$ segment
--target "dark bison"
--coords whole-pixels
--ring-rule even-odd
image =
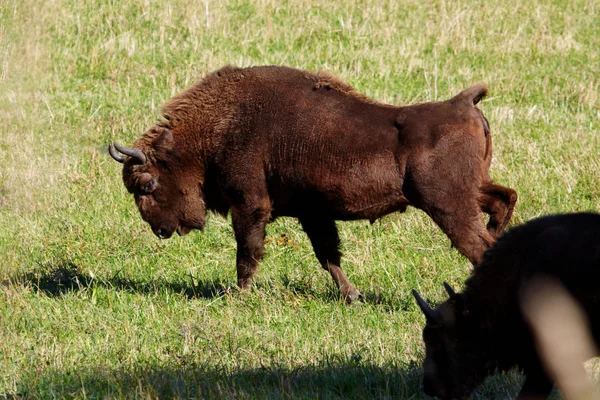
[[[296,216],[309,237],[320,264],[330,273],[344,298],[351,301],[360,295],[340,267],[339,238],[335,221],[365,219],[373,221],[395,211],[404,211],[409,204],[424,210],[450,238],[453,245],[475,264],[479,263],[484,252],[509,222],[517,196],[514,190],[493,184],[488,174],[492,154],[491,137],[487,120],[475,106],[486,93],[486,87],[479,83],[447,101],[399,107],[378,103],[360,94],[335,77],[283,67],[266,66],[242,69],[228,66],[210,75],[164,105],[164,119],[148,131],[130,148],[108,146],[112,157],[123,164],[123,181],[134,197],[142,216],[159,238],[168,238],[175,232],[183,235],[194,229],[204,229],[206,209],[225,215],[230,211],[237,243],[237,274],[239,288],[247,288],[264,253],[265,225],[279,216]],[[480,210],[491,215],[486,229],[481,219]]]
[[[426,317],[426,325],[423,331],[426,353],[424,364],[424,389],[427,394],[444,399],[466,399],[478,384],[496,370],[505,371],[515,367],[522,369],[526,377],[518,398],[546,398],[554,385],[545,371],[536,350],[533,336],[524,316],[520,303],[529,286],[541,279],[559,282],[588,316],[592,335],[597,343],[600,335],[600,215],[591,213],[549,216],[537,219],[512,229],[500,238],[485,254],[482,262],[472,273],[462,293],[456,293],[445,283],[450,298],[433,310],[413,289],[413,293]]]

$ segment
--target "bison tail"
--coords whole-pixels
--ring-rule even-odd
[[[456,101],[465,102],[470,105],[476,105],[481,99],[487,95],[488,91],[487,85],[483,83],[478,83],[464,90],[452,99],[452,101]]]

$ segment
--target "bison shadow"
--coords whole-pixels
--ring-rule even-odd
[[[427,399],[420,389],[421,371],[412,365],[400,369],[359,364],[351,360],[344,363],[293,368],[266,367],[251,369],[242,369],[230,372],[223,369],[192,364],[166,367],[135,367],[127,371],[116,369],[74,370],[69,372],[54,370],[48,371],[35,379],[23,378],[16,398],[35,398],[44,393],[58,393],[70,397],[78,397],[84,394],[92,398],[161,398],[184,399],[194,398],[211,399],[353,399],[358,398],[401,399]]]
[[[343,361],[329,357],[317,365],[301,366],[292,369],[274,366],[230,371],[215,366],[197,365],[190,360],[171,366],[135,366],[129,370],[117,369],[75,369],[67,372],[60,370],[49,370],[30,380],[25,375],[19,386],[19,393],[10,398],[36,398],[45,393],[59,393],[68,397],[113,398],[161,398],[184,399],[194,398],[211,399],[412,399],[431,399],[423,393],[421,386],[422,372],[415,363],[398,366],[390,365],[382,366],[363,363],[355,358]],[[490,377],[483,386],[472,395],[473,400],[497,400],[515,397],[521,383],[521,376],[515,372]],[[561,398],[556,391],[551,398]]]
[[[415,362],[400,367],[371,365],[361,362],[360,355],[340,362],[341,357],[329,356],[317,366],[301,366],[294,369],[274,367],[267,367],[235,371],[231,372],[214,366],[198,365],[195,361],[185,357],[178,359],[179,366],[136,366],[132,371],[119,369],[90,369],[76,368],[68,371],[48,370],[40,376],[32,377],[23,376],[17,394],[0,394],[0,398],[10,398],[15,399],[37,397],[44,393],[61,393],[69,397],[86,393],[94,398],[130,397],[135,393],[135,397],[233,399],[243,398],[336,399],[364,398],[383,399],[429,399],[421,390],[422,370]],[[161,281],[140,282],[116,276],[106,279],[100,279],[81,272],[78,266],[70,262],[52,265],[44,265],[43,272],[23,274],[12,278],[9,282],[26,286],[52,297],[96,287],[101,287],[145,294],[151,294],[166,290],[184,295],[189,299],[219,297],[231,289],[217,281],[210,281],[186,284]],[[493,375],[472,395],[471,399],[495,399],[514,398],[521,384],[521,375],[513,371],[509,374]],[[362,301],[384,307],[391,312],[401,310],[409,306],[410,298],[406,295],[406,304],[385,294],[367,293]],[[301,296],[322,297],[324,293],[314,291],[304,284],[288,282],[289,288]],[[340,300],[337,292],[332,288],[325,296],[332,301]],[[553,398],[560,398],[555,391]]]
[[[80,267],[72,262],[65,261],[51,264],[44,264],[36,271],[13,276],[2,284],[13,284],[31,288],[50,297],[56,297],[71,292],[76,292],[95,287],[99,287],[148,295],[166,291],[183,295],[190,300],[197,298],[211,299],[219,297],[236,290],[220,280],[201,280],[190,276],[188,282],[171,282],[164,280],[139,281],[122,277],[119,271],[110,278],[96,277],[82,271]],[[407,311],[414,308],[414,299],[408,295],[399,296],[399,294],[364,291],[359,303],[365,303],[383,307],[389,313]],[[284,276],[282,283],[286,289],[301,297],[316,299],[328,302],[336,302],[343,301],[338,291],[333,285],[324,292],[311,286],[308,282],[295,281]],[[270,284],[256,282],[254,285],[257,290],[271,290]]]
[[[182,294],[189,299],[200,298],[210,299],[218,297],[230,290],[227,286],[218,281],[201,281],[190,278],[190,283],[176,282],[170,282],[163,280],[155,280],[143,282],[121,277],[119,272],[108,278],[94,277],[81,271],[79,267],[71,262],[62,262],[60,263],[43,265],[40,271],[32,272],[14,276],[8,281],[18,285],[31,287],[36,291],[51,297],[56,297],[71,292],[81,291],[89,288],[100,287],[143,294],[152,294],[165,291]]]

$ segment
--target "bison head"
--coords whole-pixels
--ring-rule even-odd
[[[479,345],[482,339],[478,335],[477,323],[466,308],[461,294],[455,294],[448,284],[443,283],[450,298],[433,310],[414,289],[413,294],[426,317],[426,325],[423,331],[423,338],[426,349],[426,354],[423,366],[424,372],[423,383],[425,394],[443,399],[467,399],[476,386],[484,380],[488,372],[485,360]]]
[[[173,133],[168,129],[156,126],[149,131],[137,142],[135,148],[126,148],[115,143],[108,148],[109,152],[113,159],[123,164],[123,180],[128,191],[133,194],[137,205],[143,219],[150,224],[151,228],[155,235],[162,239],[171,237],[175,231],[180,235],[185,235],[193,229],[203,229],[205,221],[205,206],[201,189],[202,177],[194,172],[194,165],[185,163],[180,152],[174,149],[174,140]]]

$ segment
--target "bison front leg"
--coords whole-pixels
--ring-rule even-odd
[[[487,229],[490,234],[495,237],[499,236],[505,229],[512,216],[517,199],[517,192],[510,188],[504,187],[490,182],[483,185],[480,189],[481,194],[479,200],[482,211],[490,215],[489,221],[487,225]]]
[[[524,383],[516,399],[519,400],[543,400],[548,398],[553,388],[553,383],[544,371],[541,365],[537,365],[528,369],[524,368],[525,378]]]
[[[252,278],[260,261],[265,253],[264,249],[265,227],[270,218],[270,207],[243,206],[237,206],[232,208],[232,219],[237,245],[237,255],[236,260],[238,285],[241,289],[245,289],[249,288]]]
[[[339,250],[340,241],[335,221],[326,219],[324,220],[312,217],[313,218],[300,218],[300,222],[303,228],[310,240],[317,258],[324,269],[330,273],[343,298],[349,303],[358,299],[361,295],[348,279],[340,266],[341,260],[341,254]]]

